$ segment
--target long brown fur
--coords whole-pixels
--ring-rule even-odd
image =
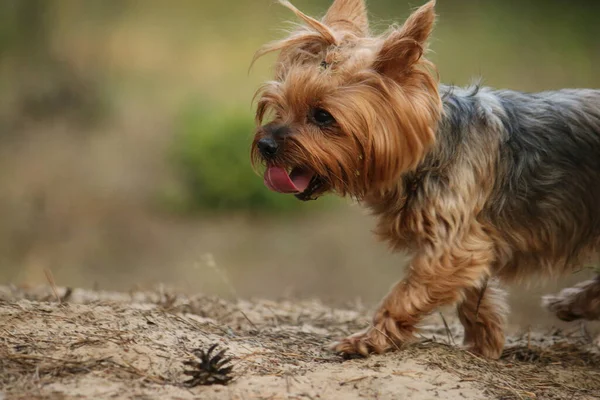
[[[476,98],[472,119],[462,124],[459,100],[443,102],[444,97],[453,95],[447,88],[441,94],[436,68],[426,59],[427,41],[435,23],[434,0],[417,9],[402,25],[376,37],[370,34],[363,0],[336,0],[322,20],[309,17],[285,0],[280,1],[305,23],[283,40],[271,43],[259,50],[255,59],[270,52],[279,52],[273,80],[265,83],[257,93],[257,131],[252,148],[252,163],[287,167],[308,167],[320,178],[312,197],[328,192],[355,198],[371,210],[378,220],[376,234],[396,249],[414,253],[406,278],[394,286],[382,301],[370,327],[335,344],[333,350],[347,354],[389,351],[413,339],[418,321],[442,305],[457,304],[458,315],[465,329],[465,343],[472,351],[494,359],[500,356],[504,343],[503,329],[507,308],[500,282],[511,282],[540,271],[548,275],[570,271],[583,260],[598,243],[597,239],[577,243],[565,237],[585,233],[572,223],[563,235],[555,226],[564,226],[564,220],[532,219],[530,223],[505,217],[510,213],[524,215],[527,204],[520,199],[538,182],[521,183],[516,172],[521,166],[500,158],[512,127],[507,105],[523,108],[518,126],[533,130],[539,116],[528,110],[518,95],[487,92],[460,95],[464,104]],[[550,103],[556,97],[557,107],[564,107],[566,116],[587,121],[586,126],[600,130],[600,113],[596,114],[600,93],[592,92],[547,94]],[[578,292],[547,300],[550,308],[564,315],[598,316],[600,307],[589,299],[598,295],[598,280],[582,286]],[[314,109],[326,109],[336,121],[332,125],[318,126],[308,117]],[[257,144],[266,137],[278,142],[278,152],[267,160]],[[541,198],[540,208],[546,203],[565,209],[557,200]],[[452,143],[449,134],[456,131],[463,139]],[[588,115],[577,115],[577,111],[589,104]],[[524,195],[510,195],[522,185]]]

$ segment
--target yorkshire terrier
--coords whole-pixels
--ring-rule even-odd
[[[531,93],[476,87],[463,89],[439,84],[434,65],[425,58],[428,39],[435,23],[435,1],[430,1],[411,14],[404,24],[378,36],[370,33],[364,0],[335,0],[322,20],[309,17],[285,0],[279,0],[303,22],[286,38],[267,45],[257,52],[255,59],[270,52],[278,52],[274,79],[265,83],[257,92],[256,131],[251,154],[254,165],[265,164],[264,184],[273,191],[293,194],[300,200],[315,199],[328,191],[354,198],[371,210],[378,221],[375,233],[396,249],[414,254],[405,278],[394,286],[378,307],[370,327],[332,345],[334,351],[348,355],[366,355],[395,349],[413,339],[419,321],[440,306],[457,304],[457,312],[465,331],[464,344],[473,352],[492,359],[500,357],[505,339],[503,330],[508,309],[502,285],[534,275],[554,276],[570,272],[595,257],[600,246],[600,90],[563,90]],[[544,299],[545,305],[563,320],[600,318],[600,277]]]

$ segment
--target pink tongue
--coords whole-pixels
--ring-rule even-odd
[[[299,193],[305,191],[309,184],[313,176],[311,172],[297,168],[296,168],[288,175],[287,171],[282,167],[268,166],[264,176],[264,183],[271,190],[282,193]]]

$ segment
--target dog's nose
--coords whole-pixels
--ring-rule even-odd
[[[262,156],[266,158],[273,158],[277,153],[279,147],[276,141],[272,138],[268,137],[264,137],[259,140],[257,145]]]

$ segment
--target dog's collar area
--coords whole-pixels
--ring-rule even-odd
[[[423,176],[419,174],[409,179],[406,183],[406,187],[407,191],[412,192],[416,192],[418,189],[421,183]]]
[[[411,201],[411,200],[416,194],[418,190],[421,186],[422,182],[425,178],[425,175],[430,171],[426,170],[417,171],[408,175],[403,178],[403,184],[404,190],[403,190],[401,211],[404,211]]]
[[[404,188],[405,192],[416,192],[421,186],[424,180],[430,177],[434,177],[439,176],[445,168],[445,165],[440,167],[423,167],[415,171],[405,175],[403,179]]]

